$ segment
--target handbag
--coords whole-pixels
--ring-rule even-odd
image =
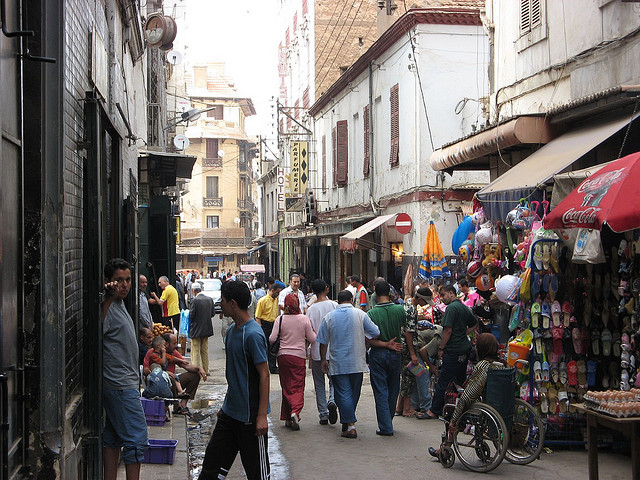
[[[276,339],[269,347],[269,351],[272,355],[277,356],[278,353],[280,348],[280,336],[282,323],[283,319],[283,315],[281,315],[277,338]]]

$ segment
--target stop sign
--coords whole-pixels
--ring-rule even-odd
[[[401,213],[396,216],[395,222],[395,226],[398,232],[403,235],[409,233],[412,227],[412,222],[411,217],[405,213]]]

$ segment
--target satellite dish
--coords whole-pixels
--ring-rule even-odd
[[[188,138],[184,135],[183,134],[179,134],[174,137],[173,142],[175,146],[178,150],[184,150],[188,148],[190,144],[190,142]]]
[[[218,153],[218,157],[220,158],[224,157],[225,153],[225,151],[221,149],[216,153]]]
[[[175,51],[171,51],[171,52],[167,54],[167,60],[170,64],[175,65],[176,65],[180,64],[182,60],[182,56],[179,52]]]

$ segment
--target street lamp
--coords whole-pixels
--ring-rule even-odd
[[[175,118],[173,123],[171,123],[165,127],[165,131],[183,122],[190,122],[198,120],[203,112],[201,110],[194,108],[191,109],[184,112],[180,115]]]

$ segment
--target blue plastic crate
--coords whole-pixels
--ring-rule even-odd
[[[163,426],[166,420],[166,416],[164,414],[162,415],[145,415],[146,421],[147,426]]]
[[[167,439],[149,439],[149,447],[146,452],[142,463],[163,464],[173,464],[175,455],[175,450],[179,440]]]
[[[165,414],[165,402],[162,400],[150,400],[143,397],[140,397],[143,408],[145,415],[153,415],[157,416]]]

